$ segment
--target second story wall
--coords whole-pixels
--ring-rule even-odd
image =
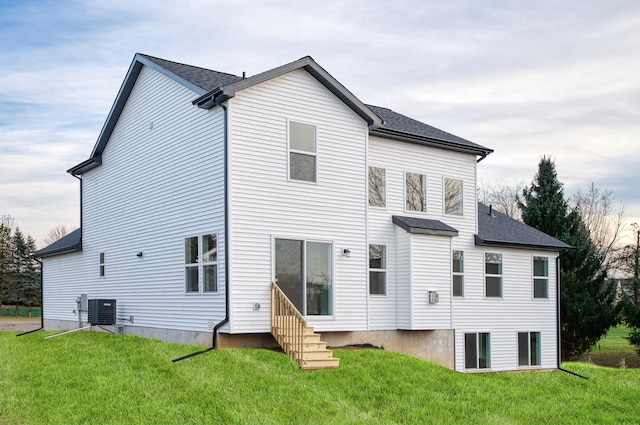
[[[330,296],[334,313],[325,317],[310,316],[309,320],[320,330],[366,330],[366,260],[366,156],[367,126],[364,121],[309,74],[300,69],[243,90],[229,101],[231,151],[231,248],[234,254],[232,261],[232,332],[269,332],[269,282],[275,277],[273,251],[276,238],[332,243],[333,292]],[[314,157],[317,165],[315,178],[300,179],[291,174],[290,160],[300,150],[308,157]],[[291,142],[292,123],[315,133],[315,152],[312,143],[295,146]],[[348,257],[341,254],[346,247],[352,251]],[[261,303],[261,310],[253,310],[254,303]]]
[[[398,285],[410,285],[413,270],[419,270],[423,285],[429,285],[429,280],[439,284],[430,286],[440,292],[441,305],[430,310],[441,310],[449,306],[451,297],[449,284],[442,285],[443,278],[449,282],[450,258],[452,249],[469,249],[473,247],[477,224],[476,181],[476,156],[404,142],[377,137],[369,137],[368,166],[384,170],[384,206],[368,206],[368,243],[385,245],[387,250],[387,290],[385,295],[369,295],[370,308],[369,323],[371,329],[393,329],[406,326],[424,329],[446,327],[450,322],[449,313],[438,314],[438,318],[431,326],[428,317],[423,317],[413,325],[409,325],[414,315],[407,315],[410,300],[406,298],[408,289]],[[434,258],[421,258],[420,250],[400,250],[402,240],[411,240],[404,230],[396,228],[392,221],[392,215],[416,217],[441,221],[458,230],[460,234],[443,243],[444,257],[438,257],[438,273],[427,265]],[[406,182],[408,173],[423,176],[425,194],[424,211],[415,211],[407,207],[407,197]],[[461,214],[448,214],[445,210],[445,179],[452,179],[461,182],[462,192]],[[416,242],[421,241],[420,235],[414,235]],[[409,257],[412,265],[407,263]]]
[[[142,326],[207,331],[224,316],[224,268],[223,135],[223,116],[219,108],[207,111],[196,108],[191,103],[196,94],[154,70],[143,67],[102,156],[102,164],[83,175],[83,252],[77,266],[77,286],[63,288],[73,300],[81,293],[88,293],[91,298],[117,298],[119,317],[135,316],[135,325]],[[187,292],[185,284],[185,239],[205,235],[217,235],[217,291]],[[104,277],[99,274],[101,257],[104,265]]]

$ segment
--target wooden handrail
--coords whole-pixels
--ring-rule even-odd
[[[272,281],[271,288],[271,327],[272,333],[278,343],[289,356],[301,366],[303,361],[302,354],[303,353],[305,328],[307,328],[307,321],[276,283]]]

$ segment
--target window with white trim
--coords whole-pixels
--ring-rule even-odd
[[[533,298],[541,298],[545,299],[549,297],[548,291],[549,285],[548,257],[533,256]]]
[[[444,178],[444,213],[447,215],[463,216],[463,181],[458,179],[448,178]]]
[[[368,189],[369,197],[369,206],[380,207],[386,207],[386,170],[383,168],[373,167],[369,167],[368,179],[369,185]]]
[[[502,259],[502,254],[496,253],[485,253],[485,297],[503,297]]]
[[[452,256],[452,268],[453,296],[464,297],[464,251],[453,251]]]
[[[204,235],[185,238],[185,291],[188,293],[218,292],[217,234],[206,234]]]
[[[541,336],[540,332],[518,332],[518,366],[524,367],[531,366],[541,366]]]
[[[490,333],[465,333],[464,337],[465,369],[487,369],[491,368],[490,347]]]
[[[405,175],[405,207],[407,211],[413,211],[426,212],[426,175],[407,172]]]
[[[289,178],[293,180],[297,180],[313,182],[317,182],[317,156],[316,127],[312,125],[289,121]]]
[[[99,255],[99,277],[105,277],[105,253],[103,252],[102,251]]]
[[[372,295],[386,295],[386,245],[371,244],[369,247],[369,293]]]

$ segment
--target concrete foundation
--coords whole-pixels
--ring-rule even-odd
[[[183,330],[179,330],[160,328],[146,327],[122,324],[117,324],[110,326],[102,326],[103,328],[115,333],[123,334],[135,334],[143,337],[159,339],[167,342],[171,342],[210,346],[212,342],[212,332],[202,332]],[[46,319],[44,321],[45,330],[68,330],[77,329],[78,325],[77,321],[56,320]],[[100,327],[94,325],[94,330],[99,331],[103,331]],[[82,322],[82,327],[89,326],[89,323]]]
[[[434,362],[454,370],[455,359],[454,342],[454,330],[414,331],[390,330],[383,331],[322,332],[321,338],[329,347],[338,348],[343,346],[368,344],[388,350],[402,353]],[[212,342],[212,332],[202,332],[137,326],[133,325],[119,324],[111,326],[103,326],[110,331],[121,334],[132,334],[172,342],[211,346]],[[271,334],[234,334],[218,333],[218,348],[275,348],[279,347]],[[75,329],[79,326],[76,321],[44,319],[45,330],[68,330]],[[99,326],[95,326],[93,330],[102,331]],[[90,324],[82,322],[82,327]]]

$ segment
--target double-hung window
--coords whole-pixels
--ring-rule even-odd
[[[369,186],[368,190],[369,194],[368,200],[369,206],[380,207],[386,207],[386,183],[385,168],[369,167],[369,174],[368,176]]]
[[[490,349],[490,333],[465,333],[464,347],[465,357],[465,369],[486,369],[491,368]]]
[[[453,296],[464,297],[464,251],[453,251],[452,258],[452,270],[453,292]]]
[[[185,291],[188,293],[218,292],[217,242],[217,235],[213,234],[206,234],[201,236],[189,237],[185,239]]]
[[[541,339],[540,332],[518,332],[518,366],[541,366]]]
[[[406,205],[405,207],[407,211],[411,211],[426,212],[426,175],[406,172],[405,177],[405,199]]]
[[[447,215],[463,216],[463,181],[458,179],[444,178],[444,213]]]
[[[297,180],[313,182],[317,182],[317,154],[316,127],[312,125],[289,121],[289,178],[293,180]]]
[[[533,298],[548,298],[549,277],[548,264],[548,257],[533,256]]]
[[[386,295],[386,245],[371,244],[369,247],[369,293],[372,295]]]
[[[503,297],[502,265],[502,254],[494,253],[485,253],[485,297]]]

